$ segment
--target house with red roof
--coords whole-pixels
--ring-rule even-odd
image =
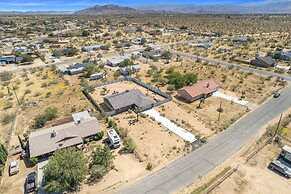
[[[200,81],[195,84],[181,88],[182,89],[177,90],[177,95],[178,97],[183,99],[188,102],[192,102],[197,100],[201,98],[206,98],[210,96],[219,89],[219,84],[211,80],[204,80]]]

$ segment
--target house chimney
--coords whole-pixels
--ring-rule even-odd
[[[210,85],[208,81],[206,86],[208,89]]]

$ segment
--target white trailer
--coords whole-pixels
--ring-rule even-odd
[[[110,142],[110,147],[116,148],[120,147],[121,143],[121,140],[119,136],[115,130],[116,129],[111,129],[107,131],[108,138]]]

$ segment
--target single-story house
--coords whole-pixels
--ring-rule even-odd
[[[72,114],[73,120],[75,121],[64,124],[48,128],[31,133],[28,140],[28,145],[29,157],[38,157],[52,154],[56,150],[65,148],[73,146],[77,146],[83,144],[83,140],[88,137],[90,137],[94,135],[100,131],[99,127],[99,123],[95,117],[91,117],[87,111],[78,113]]]
[[[89,77],[90,80],[95,80],[104,78],[105,75],[101,72],[98,73],[97,73],[90,75],[90,79]]]
[[[127,90],[123,92],[116,93],[109,96],[104,97],[104,103],[107,108],[111,111],[115,111],[116,114],[119,113],[138,107],[143,110],[145,110],[149,109],[153,107],[155,102],[154,100],[144,95],[141,91],[137,89],[132,89],[134,90]]]
[[[85,66],[84,64],[80,64],[78,63],[72,66],[69,66],[68,69],[68,73],[71,75],[80,74],[78,73],[83,73]]]
[[[276,66],[276,62],[273,58],[269,57],[256,57],[255,59],[251,60],[251,65],[257,66],[260,67],[272,67]]]
[[[282,52],[281,55],[283,60],[287,60],[286,61],[291,59],[291,52]]]
[[[117,66],[126,59],[130,59],[130,57],[128,56],[121,56],[117,58],[114,58],[107,60],[107,65],[112,67],[116,67]]]
[[[82,47],[82,51],[85,52],[90,52],[91,51],[100,49],[104,44],[96,44],[98,45],[94,45]]]
[[[147,51],[143,51],[142,54],[143,57],[153,59],[153,58],[157,58],[161,56],[165,51],[159,49],[155,49],[153,50]]]
[[[248,37],[244,36],[234,36],[236,37],[232,37],[231,40],[235,42],[247,42],[248,41]]]
[[[183,99],[188,102],[192,102],[201,98],[206,98],[210,96],[215,92],[218,90],[219,86],[217,83],[211,80],[204,80],[197,82],[197,83],[190,86],[187,86],[182,88],[177,91],[177,96]]]
[[[118,72],[123,75],[126,76],[132,73],[139,72],[141,70],[141,66],[139,65],[134,65],[132,66],[124,67],[119,69]]]
[[[211,42],[200,42],[192,45],[200,48],[205,48],[205,49],[209,48],[213,46],[213,43]]]

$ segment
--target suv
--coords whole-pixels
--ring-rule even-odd
[[[28,174],[27,179],[26,177],[25,188],[28,193],[31,192],[32,192],[36,191],[37,187],[37,179],[36,181],[37,177],[36,179],[37,175],[36,172],[31,172],[33,173]]]
[[[17,174],[19,171],[19,161],[18,160],[11,162],[11,163],[9,167],[9,172],[10,176]]]
[[[287,178],[291,178],[291,169],[289,168],[278,160],[274,160],[274,161],[270,163],[269,167],[273,170],[275,170],[279,172],[285,176]]]

